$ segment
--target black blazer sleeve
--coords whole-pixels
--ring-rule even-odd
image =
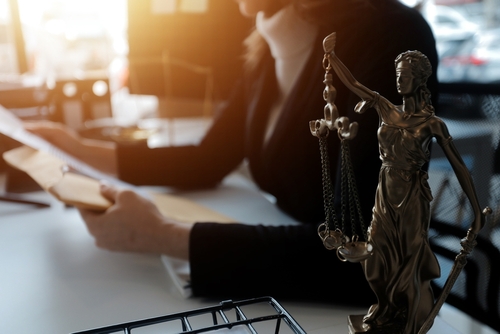
[[[373,294],[368,287],[359,264],[343,263],[337,259],[335,253],[324,248],[316,233],[317,224],[305,224],[301,226],[249,226],[241,224],[225,224],[199,223],[194,226],[191,236],[190,254],[192,290],[195,296],[226,297],[253,297],[261,295],[270,295],[281,298],[301,298],[367,305],[373,301]],[[337,30],[337,53],[360,82],[396,103],[400,103],[401,99],[397,93],[394,60],[399,53],[409,50],[419,50],[426,54],[436,69],[437,56],[432,32],[420,14],[392,1],[380,0],[377,15],[367,16],[359,15],[344,27],[334,27],[324,32],[324,36]],[[362,115],[355,115],[352,111],[359,98],[344,89],[341,83],[337,81],[337,106],[341,112],[347,112],[350,119],[360,122],[360,131],[357,138],[350,144],[358,189],[364,205],[363,209],[365,220],[369,223],[380,165],[376,135],[378,117],[373,109]],[[316,189],[296,188],[294,180],[289,180],[287,191],[296,193],[297,198],[306,198]],[[436,94],[437,82],[435,74],[429,80],[428,87]],[[338,194],[340,178],[334,173],[335,186]],[[333,158],[331,164],[333,171],[337,167]],[[320,108],[325,102],[320,100]],[[317,209],[322,210],[322,202]],[[321,62],[320,58],[312,61]],[[324,78],[318,77],[319,83]]]
[[[240,163],[244,156],[244,142],[245,108],[243,84],[238,84],[227,104],[217,114],[212,125],[198,146],[165,147],[152,149],[147,148],[145,144],[141,145],[119,145],[117,149],[118,178],[130,183],[140,185],[164,185],[183,188],[197,188],[214,186]]]
[[[316,227],[312,225],[286,226],[252,226],[241,224],[226,224],[200,223],[195,225],[191,235],[190,259],[191,263],[191,284],[193,295],[222,298],[248,298],[268,295],[281,299],[286,298],[343,302],[348,304],[368,306],[370,302],[374,302],[373,295],[358,264],[339,262],[335,252],[326,251],[316,234]],[[352,288],[356,288],[354,295]]]

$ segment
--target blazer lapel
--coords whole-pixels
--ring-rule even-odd
[[[263,69],[257,79],[251,81],[251,87],[249,87],[249,104],[246,125],[246,156],[254,163],[260,159],[260,155],[262,148],[264,135],[270,110],[277,98],[278,90],[274,69],[274,61],[269,53],[263,60]]]

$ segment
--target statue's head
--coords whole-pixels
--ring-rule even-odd
[[[425,102],[428,109],[433,109],[431,99],[431,93],[426,84],[428,79],[432,73],[432,66],[428,58],[424,54],[419,51],[414,50],[412,51],[407,51],[400,54],[395,60],[396,71],[400,70],[400,68],[409,68],[411,71],[411,76],[415,79],[413,85],[415,85],[409,89],[415,89],[420,95]],[[401,88],[402,87],[398,87],[398,92]],[[399,94],[402,94],[401,90]]]
[[[432,73],[432,66],[427,56],[419,51],[414,50],[412,51],[407,51],[400,54],[395,60],[395,66],[397,67],[401,62],[405,62],[409,65],[411,69],[412,75],[420,81],[421,85],[425,85],[428,79]]]

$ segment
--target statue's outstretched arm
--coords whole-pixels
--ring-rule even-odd
[[[359,96],[363,100],[370,100],[375,97],[376,93],[363,85],[356,80],[349,70],[336,55],[334,51],[336,40],[336,33],[334,32],[329,35],[323,40],[323,44],[324,50],[330,65],[344,84],[354,93]]]

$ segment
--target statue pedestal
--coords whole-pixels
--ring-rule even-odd
[[[404,332],[405,322],[400,319],[396,319],[393,323],[388,324],[381,327],[376,327],[372,328],[367,324],[363,323],[363,317],[366,315],[349,315],[348,318],[348,326],[349,334],[381,334],[386,333],[395,334],[399,334]]]
[[[348,316],[348,324],[349,334],[355,334],[368,333],[370,329],[371,328],[367,325],[363,323],[363,319],[364,315],[352,315]]]

